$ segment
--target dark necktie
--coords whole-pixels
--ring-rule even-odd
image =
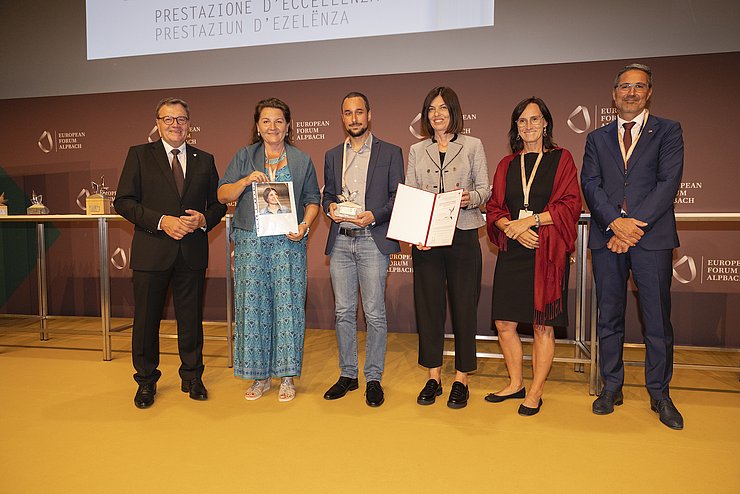
[[[625,157],[629,152],[629,150],[632,144],[632,135],[631,130],[635,123],[636,122],[627,122],[623,124],[624,130],[623,141],[625,152]],[[626,212],[627,210],[627,202],[625,197],[622,204],[622,210]],[[624,167],[625,165],[625,171],[627,168],[627,162],[625,159]]]
[[[173,149],[172,152],[173,156],[172,161],[172,171],[174,179],[177,189],[179,195],[182,196],[184,184],[184,176],[182,168],[178,158],[178,154],[180,153],[180,149]]]
[[[623,142],[625,150],[625,154],[627,154],[632,144],[632,135],[631,130],[635,123],[636,122],[627,122],[623,124],[624,129]],[[626,167],[626,162],[625,165]]]

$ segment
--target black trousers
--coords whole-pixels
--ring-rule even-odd
[[[188,380],[201,377],[204,369],[202,353],[203,345],[203,311],[202,307],[205,276],[205,269],[191,270],[180,253],[172,267],[164,271],[150,271],[134,270],[133,275],[134,300],[135,304],[132,341],[132,357],[135,370],[134,379],[139,384],[155,383],[162,374],[158,369],[159,361],[159,330],[168,288],[171,286],[177,324],[178,348],[181,361],[179,372],[181,379]]]
[[[461,372],[471,372],[477,368],[476,354],[477,312],[477,305],[480,293],[482,272],[482,259],[477,229],[469,230],[456,229],[452,245],[445,247],[436,247],[426,251],[412,248],[415,311],[419,341],[419,364],[428,368],[434,368],[442,365],[447,304],[449,298],[453,331],[455,338],[455,369]]]

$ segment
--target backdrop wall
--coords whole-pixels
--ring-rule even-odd
[[[554,135],[559,144],[571,150],[580,167],[586,133],[614,118],[611,102],[611,83],[617,69],[632,60],[622,60],[310,80],[81,95],[0,100],[0,191],[5,191],[13,215],[24,212],[32,190],[44,194],[44,201],[53,213],[79,213],[91,181],[106,175],[106,183],[114,190],[128,147],[154,137],[154,106],[161,97],[175,95],[190,101],[192,113],[190,143],[214,153],[221,174],[235,152],[248,141],[254,102],[267,96],[276,96],[291,104],[298,146],[311,155],[323,184],[323,152],[340,142],[343,136],[339,111],[341,97],[352,89],[367,93],[372,104],[374,134],[401,146],[405,153],[416,140],[412,130],[424,96],[433,85],[452,85],[460,95],[466,122],[464,131],[484,140],[491,176],[499,159],[507,153],[506,138],[511,110],[518,101],[533,94],[544,98],[555,116]],[[740,85],[740,53],[732,53],[639,59],[654,67],[655,87],[651,112],[682,122],[686,146],[686,164],[682,187],[677,198],[677,212],[740,211],[740,198],[734,190],[740,176],[736,162],[740,149],[738,141],[737,104],[727,97]],[[740,347],[738,303],[740,288],[738,257],[740,237],[736,227],[724,228],[715,224],[681,225],[682,247],[675,252],[674,315],[678,343]],[[49,235],[50,313],[55,314],[98,314],[96,241],[94,227],[57,223]],[[35,301],[33,230],[5,224],[1,226],[2,312],[34,313]],[[324,248],[329,220],[322,217],[312,229],[309,247],[308,327],[333,328],[333,300]],[[414,331],[409,248],[392,260],[387,294],[390,328],[395,331]],[[112,282],[113,315],[131,315],[132,301],[128,252],[132,228],[123,222],[111,228],[110,255]],[[224,285],[225,269],[224,228],[212,232],[206,318],[225,320]],[[479,333],[489,332],[490,302],[495,251],[481,235],[484,257],[484,286],[479,307]],[[639,323],[633,306],[630,324],[633,339],[639,338]]]

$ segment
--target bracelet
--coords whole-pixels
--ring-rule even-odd
[[[540,219],[539,214],[534,214],[533,216],[535,220],[535,224],[536,228],[539,228],[540,226]]]
[[[310,230],[310,226],[304,221],[303,221],[298,225],[305,225],[307,226],[306,231],[304,235],[304,237],[308,236]]]

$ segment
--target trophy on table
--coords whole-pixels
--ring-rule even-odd
[[[41,194],[37,195],[34,190],[32,192],[31,201],[32,205],[27,208],[27,215],[44,215],[49,214],[49,209],[42,203],[43,197]]]
[[[109,188],[105,185],[104,176],[101,175],[100,184],[91,181],[91,189],[93,193],[86,198],[86,215],[93,215],[110,214],[111,208],[111,203],[110,199],[106,194]]]
[[[7,201],[5,197],[4,192],[0,194],[0,216],[7,216],[8,214],[8,209],[7,204],[6,206]]]

